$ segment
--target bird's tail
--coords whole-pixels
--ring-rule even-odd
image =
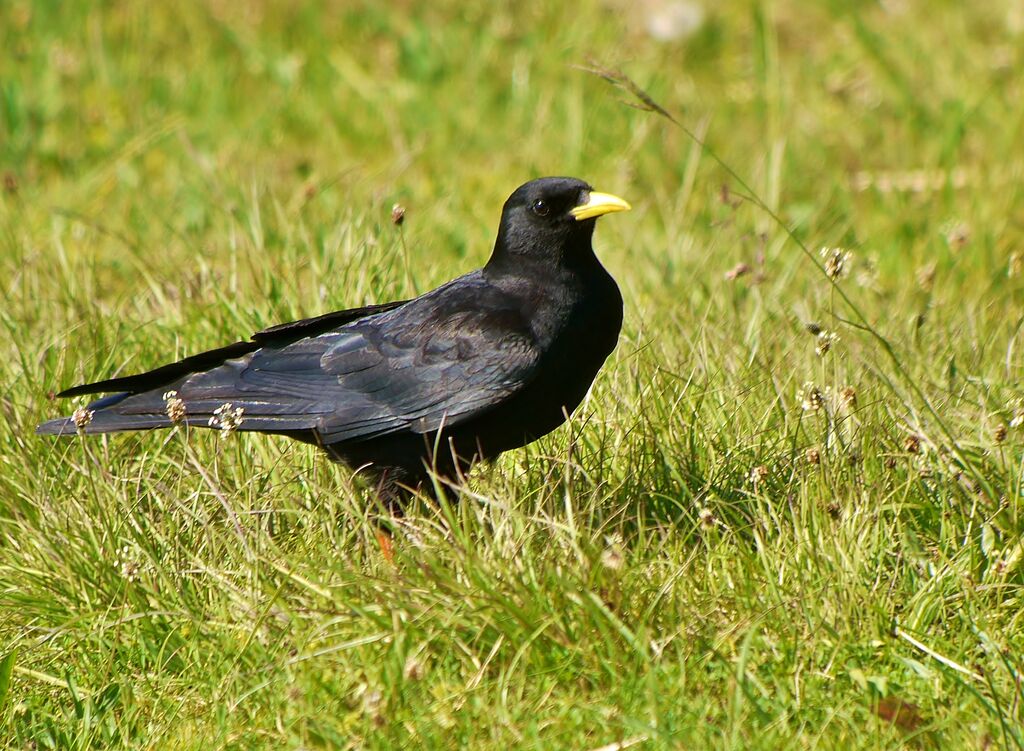
[[[176,424],[167,410],[163,412],[135,413],[127,414],[117,409],[119,404],[132,395],[129,391],[105,397],[77,409],[73,415],[52,419],[37,426],[36,433],[42,435],[69,436],[79,434],[100,434],[127,431],[166,428]],[[180,422],[196,422],[183,417]]]
[[[178,425],[225,430],[273,432],[307,429],[314,427],[318,414],[274,414],[275,405],[266,401],[243,397],[232,402],[225,400],[179,400],[171,390],[160,397],[153,392],[134,394],[127,392],[111,395],[79,408],[72,415],[49,420],[37,426],[36,433],[40,435],[66,436],[99,434],[168,428]]]
[[[90,420],[88,418],[71,416],[52,419],[37,426],[36,435],[69,436],[79,434],[98,434],[171,427],[174,423],[165,416],[151,415],[120,415],[112,413],[99,413]]]

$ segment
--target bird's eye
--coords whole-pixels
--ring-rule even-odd
[[[532,211],[539,216],[543,217],[548,215],[551,209],[545,201],[538,199],[532,205]]]

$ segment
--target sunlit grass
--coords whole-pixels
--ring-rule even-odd
[[[647,32],[647,11],[616,3],[463,8],[461,4],[198,2],[175,7],[148,4],[0,3],[0,327],[0,738],[13,748],[615,748],[976,748],[1024,746],[1021,702],[1024,415],[1020,337],[1024,268],[1021,27],[1014,3],[710,3],[692,36],[659,43]],[[628,311],[620,345],[570,426],[471,475],[460,505],[415,502],[395,529],[394,565],[379,552],[379,506],[351,473],[284,439],[181,431],[57,442],[32,435],[36,422],[74,408],[48,395],[70,385],[156,365],[288,319],[420,293],[486,260],[503,198],[538,174],[575,174],[632,201],[634,212],[601,220],[595,246],[622,287]],[[702,144],[659,115],[623,105],[636,99],[587,70],[621,67]],[[824,274],[821,247],[850,251],[843,274]],[[389,220],[394,203],[407,208],[401,229]]]

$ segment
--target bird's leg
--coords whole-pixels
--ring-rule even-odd
[[[394,566],[394,548],[393,539],[390,533],[382,527],[378,527],[376,531],[376,539],[383,558],[388,564]]]
[[[387,563],[394,565],[394,540],[391,522],[403,517],[405,505],[411,498],[413,491],[397,481],[394,475],[399,474],[392,470],[385,469],[378,475],[375,490],[376,497],[381,506],[382,513],[375,523],[376,528],[375,535],[382,556]]]

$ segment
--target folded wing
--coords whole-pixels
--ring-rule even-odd
[[[526,321],[518,312],[490,299],[481,281],[465,279],[452,291],[453,283],[406,305],[381,309],[338,327],[336,318],[327,330],[306,327],[304,337],[282,344],[267,338],[248,351],[227,347],[148,373],[93,385],[126,389],[145,385],[146,391],[127,390],[92,403],[89,424],[77,426],[71,417],[41,424],[37,432],[52,434],[108,432],[167,427],[176,421],[199,426],[224,427],[226,418],[235,429],[270,432],[314,431],[323,443],[365,439],[402,431],[426,433],[458,424],[506,400],[533,377],[539,355]],[[181,371],[189,365],[223,352],[227,357],[208,369]]]

